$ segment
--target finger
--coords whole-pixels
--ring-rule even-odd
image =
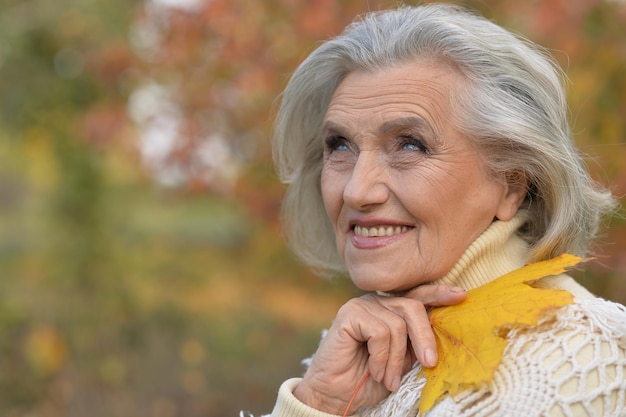
[[[367,348],[369,356],[368,361],[368,366],[373,379],[378,382],[382,382],[388,390],[393,391],[398,389],[405,364],[407,353],[407,332],[406,323],[402,319],[387,311],[380,311],[379,318],[369,321],[366,328],[361,329],[362,336],[367,339]]]
[[[416,300],[403,297],[396,297],[392,298],[380,297],[378,300],[380,304],[394,312],[397,316],[401,317],[406,324],[408,335],[413,352],[418,361],[425,367],[432,367],[436,365],[438,358],[436,341],[425,305],[421,302]]]
[[[367,353],[365,359],[371,375],[374,380],[379,382],[383,380],[390,350],[390,331],[387,325],[385,315],[391,313],[381,308],[376,312],[372,313],[372,301],[370,297],[365,296],[353,299],[340,308],[333,326],[339,334],[339,340],[348,338],[351,342],[346,344],[340,343],[351,352],[344,352],[344,356],[355,359],[359,359],[358,351],[364,348]]]
[[[385,373],[384,383],[388,390],[395,392],[399,388],[405,365],[407,354],[408,331],[406,321],[393,313],[386,322],[390,329],[390,348]]]
[[[430,306],[446,306],[455,305],[465,300],[467,294],[465,290],[459,287],[447,285],[438,285],[426,284],[417,287],[409,291],[404,297],[419,301],[425,305]]]
[[[398,390],[406,361],[408,333],[407,324],[403,318],[379,303],[375,296],[363,296],[361,300],[362,306],[367,313],[366,319],[358,322],[360,336],[366,340],[369,357],[368,362],[372,376],[377,382],[382,382],[391,391]]]
[[[385,376],[386,369],[390,350],[390,344],[389,329],[384,321],[374,318],[370,318],[367,323],[358,322],[357,330],[361,339],[365,341],[367,347],[368,355],[367,361],[369,370],[372,377],[376,382],[382,382]]]
[[[405,320],[407,324],[409,337],[413,351],[419,362],[425,367],[433,367],[437,365],[438,357],[436,340],[425,306],[421,303],[416,302],[410,304],[411,308],[405,313]]]

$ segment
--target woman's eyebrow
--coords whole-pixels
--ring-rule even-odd
[[[395,130],[399,128],[405,128],[418,129],[425,132],[430,133],[434,133],[433,129],[427,121],[420,117],[411,116],[413,117],[403,117],[387,121],[385,121],[379,128],[380,133],[387,133],[390,131]]]
[[[410,116],[408,117],[402,117],[386,121],[381,124],[378,129],[381,134],[387,134],[395,130],[402,129],[410,129],[420,131],[426,134],[434,134],[434,131],[430,124],[423,118],[415,116]],[[332,120],[325,120],[322,126],[322,132],[323,136],[327,136],[330,134],[342,136],[349,136],[349,130],[344,126]]]
[[[329,120],[330,121],[325,121],[323,125],[322,126],[322,132],[324,136],[328,135],[330,133],[336,134],[341,136],[345,136],[347,135],[346,130],[344,127],[334,122]]]

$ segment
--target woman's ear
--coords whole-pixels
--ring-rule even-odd
[[[516,214],[519,208],[527,196],[530,185],[530,181],[526,173],[522,171],[507,172],[505,175],[506,186],[504,194],[496,213],[496,217],[498,220],[505,221],[511,220]]]

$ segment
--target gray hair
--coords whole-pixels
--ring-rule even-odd
[[[334,91],[347,73],[357,70],[376,71],[419,59],[434,59],[453,67],[466,79],[466,86],[452,98],[454,122],[461,133],[473,139],[484,152],[490,171],[504,174],[511,180],[529,181],[528,195],[522,207],[529,212],[529,221],[522,233],[531,247],[531,260],[544,260],[565,252],[584,256],[597,233],[601,217],[615,208],[617,202],[610,193],[597,186],[586,171],[583,160],[573,143],[569,126],[567,105],[562,82],[565,78],[561,69],[544,50],[493,23],[458,6],[439,3],[371,13],[347,27],[341,35],[322,44],[305,59],[292,76],[281,97],[281,103],[275,124],[274,158],[280,178],[289,185],[283,207],[284,222],[288,239],[293,249],[307,264],[325,271],[343,271],[344,267],[336,248],[332,225],[325,212],[320,187],[323,148],[320,137],[322,123]]]

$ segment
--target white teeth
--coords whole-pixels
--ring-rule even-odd
[[[374,237],[389,236],[406,232],[409,228],[406,226],[384,226],[374,227],[368,228],[360,226],[355,226],[354,230],[356,235],[364,237]]]

